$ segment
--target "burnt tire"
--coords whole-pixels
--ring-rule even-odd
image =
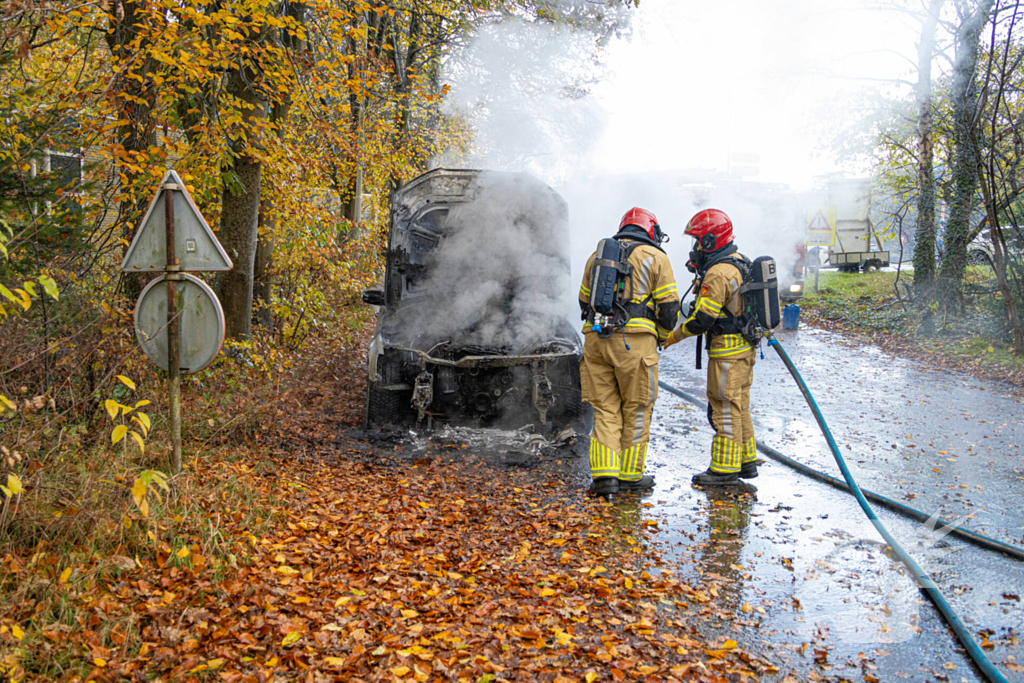
[[[395,365],[385,362],[382,356],[379,360],[381,365],[379,374],[381,381],[376,383],[368,378],[367,383],[367,394],[365,427],[374,428],[387,424],[396,424],[400,422],[407,411],[408,399],[406,392],[386,389],[382,387],[396,384],[400,382],[399,370]]]

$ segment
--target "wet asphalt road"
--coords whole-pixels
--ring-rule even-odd
[[[654,492],[640,499],[624,497],[614,502],[629,521],[658,520],[657,544],[691,576],[709,571],[728,578],[735,590],[721,598],[748,627],[740,629],[730,620],[706,624],[710,635],[735,638],[742,646],[761,653],[781,668],[778,679],[815,680],[982,680],[932,607],[918,591],[902,565],[884,552],[882,541],[850,495],[808,479],[771,460],[761,468],[755,492],[718,494],[692,488],[689,477],[707,467],[711,433],[703,412],[663,390],[655,410],[648,470],[658,481]],[[1024,404],[1006,388],[959,374],[928,369],[830,333],[805,327],[778,335],[811,389],[859,485],[927,512],[964,521],[963,527],[1024,547]],[[989,657],[1011,681],[1024,681],[1024,563],[947,538],[885,510],[876,511],[880,519],[932,577],[972,632],[986,634]],[[751,404],[757,438],[780,451],[835,476],[841,476],[802,396],[775,352],[765,347],[765,358],[757,363]],[[678,345],[661,356],[661,380],[702,397],[704,372],[693,369],[693,342]]]

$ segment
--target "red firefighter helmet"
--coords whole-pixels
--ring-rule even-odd
[[[657,219],[653,213],[643,208],[635,207],[625,213],[620,223],[619,228],[620,232],[625,227],[629,225],[634,225],[644,230],[654,242],[658,242],[661,240],[655,235],[660,233],[660,227]]]
[[[733,228],[731,220],[723,211],[716,209],[706,209],[700,211],[693,216],[688,223],[684,233],[698,240],[701,250],[707,253],[713,252],[733,241]]]

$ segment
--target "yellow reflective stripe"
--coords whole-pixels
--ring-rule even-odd
[[[731,473],[738,472],[741,468],[742,455],[740,445],[727,437],[716,434],[712,441],[712,461],[710,469],[713,471],[723,473]]]
[[[721,312],[722,306],[711,300],[703,297],[698,300],[695,310],[703,309],[714,317],[718,317]]]
[[[645,468],[646,454],[648,444],[645,442],[632,447],[624,451],[621,470],[619,476],[620,479],[636,481],[642,477]]]
[[[580,293],[589,298],[590,294],[591,294],[591,290],[585,286],[581,286],[580,291]]]
[[[748,440],[743,453],[742,462],[745,463],[754,462],[757,460],[756,445],[755,439],[751,436]]]
[[[657,330],[656,322],[641,318],[630,318],[625,324],[626,327],[641,327],[656,332]]]
[[[661,295],[666,294],[672,291],[678,291],[677,285],[673,282],[651,292],[651,296],[656,298]]]
[[[724,346],[717,347],[721,350],[734,349],[748,344],[741,334],[729,334],[727,335],[722,335],[715,337],[716,341],[720,339],[724,342]]]
[[[611,449],[597,441],[594,437],[591,437],[590,446],[590,465],[592,477],[618,476],[621,463],[621,456],[618,452]]]
[[[710,358],[718,358],[727,357],[753,350],[753,346],[747,345],[745,347],[734,349],[723,349],[709,350],[708,354]]]

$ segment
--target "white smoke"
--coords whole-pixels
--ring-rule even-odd
[[[594,30],[521,19],[512,19],[482,26],[472,43],[446,66],[445,75],[452,88],[447,100],[448,113],[461,117],[472,125],[475,133],[474,150],[468,158],[441,157],[440,166],[462,165],[486,169],[529,172],[548,182],[555,182],[572,174],[595,147],[604,127],[603,112],[589,95],[589,87],[601,78],[603,69],[596,59],[597,35]],[[617,22],[624,9],[615,9]],[[601,30],[610,30],[607,24],[601,24]]]
[[[416,317],[424,322],[425,336],[431,343],[451,338],[454,343],[509,347],[520,352],[554,337],[566,307],[566,296],[571,288],[569,277],[569,237],[565,204],[547,185],[525,174],[488,173],[481,176],[468,190],[466,202],[449,210],[442,241],[429,255],[427,289],[436,294],[417,307]]]
[[[802,245],[806,212],[804,195],[787,191],[776,185],[744,183],[721,178],[721,174],[704,168],[688,171],[662,172],[586,177],[556,187],[569,203],[574,274],[574,281],[582,278],[582,270],[597,241],[616,233],[621,215],[634,205],[646,208],[656,215],[663,230],[671,240],[662,246],[669,257],[681,295],[693,277],[684,269],[693,243],[683,232],[688,221],[698,210],[715,207],[726,212],[733,222],[735,241],[741,253],[752,259],[764,255],[772,256],[777,260],[781,280],[785,283],[797,258],[798,249]]]

